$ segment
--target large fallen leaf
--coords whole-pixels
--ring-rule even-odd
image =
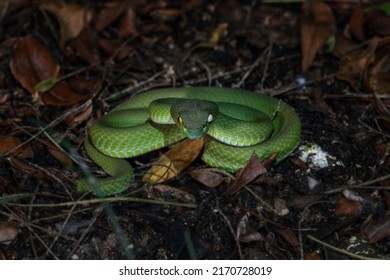
[[[0,154],[8,153],[9,152],[13,155],[17,156],[21,158],[32,158],[34,154],[33,155],[33,150],[28,146],[21,146],[20,148],[16,148],[23,143],[15,136],[5,136],[0,138]]]
[[[317,53],[324,44],[332,34],[333,29],[335,24],[335,20],[331,8],[321,0],[307,0],[303,5],[303,9],[304,15],[301,22],[301,38],[302,60],[302,70],[305,71],[311,66]]]
[[[89,97],[87,94],[80,94],[72,89],[66,81],[57,79],[59,72],[59,66],[56,64],[47,47],[40,42],[36,37],[28,36],[18,40],[12,51],[12,59],[10,63],[10,68],[12,73],[15,78],[27,91],[31,93],[33,97],[33,101],[37,102],[40,98],[44,104],[58,106],[65,106],[75,104]],[[49,80],[56,81],[56,83],[49,88],[48,91],[42,92],[40,96],[39,93],[36,89],[36,86],[43,81],[47,81]]]
[[[87,8],[87,5],[82,5],[74,3],[66,3],[61,0],[41,0],[40,3],[42,8],[56,16],[60,26],[60,42],[62,48],[64,47],[65,43],[69,40],[77,37],[88,23],[92,20],[92,11]]]
[[[267,170],[264,165],[254,152],[252,156],[248,162],[242,169],[237,172],[236,179],[231,181],[227,186],[224,194],[228,195],[232,195],[236,193],[259,176],[267,172]],[[275,154],[270,157],[275,159],[277,154]]]
[[[337,74],[337,78],[347,81],[355,90],[362,90],[370,91],[374,88],[377,93],[387,94],[390,90],[390,82],[388,78],[390,70],[390,38],[388,37],[382,39],[378,38],[373,38],[367,48],[363,50],[360,49],[350,53],[343,57]]]
[[[146,182],[150,185],[164,182],[178,175],[184,170],[198,157],[202,150],[204,142],[204,137],[199,139],[186,139],[182,141],[177,144],[165,154],[161,156],[159,160],[151,167],[143,177],[142,181]]]

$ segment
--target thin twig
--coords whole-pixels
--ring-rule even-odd
[[[366,260],[379,260],[381,259],[367,257],[361,256],[336,247],[329,244],[318,239],[311,235],[306,236],[311,240],[322,245],[323,246],[337,252],[348,256],[355,259]]]
[[[170,206],[190,208],[197,208],[197,204],[184,203],[164,201],[147,199],[138,198],[130,197],[110,197],[106,198],[97,198],[88,200],[80,201],[74,201],[58,203],[38,204],[32,204],[10,203],[5,203],[5,204],[14,206],[25,207],[71,207],[75,205],[87,205],[92,203],[113,202],[130,202],[145,203],[161,205]]]
[[[92,100],[87,100],[86,102],[72,109],[67,111],[62,115],[52,121],[47,125],[39,130],[38,132],[22,143],[18,145],[13,149],[1,155],[0,154],[0,158],[4,158],[15,152],[18,149],[24,146],[29,143],[35,139],[48,129],[54,127],[60,123],[64,120],[69,117],[77,114],[92,104]]]

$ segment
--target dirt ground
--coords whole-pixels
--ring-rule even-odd
[[[64,1],[60,7],[44,1],[16,1],[7,7],[0,5],[0,147],[0,259],[345,259],[390,259],[390,185],[389,148],[390,106],[387,80],[390,48],[387,32],[390,22],[385,9],[363,2],[362,8],[353,3],[312,1],[308,4],[263,4],[258,1],[146,1],[83,1]],[[290,104],[299,115],[302,126],[301,142],[297,150],[277,166],[267,165],[267,170],[231,195],[223,194],[234,174],[214,170],[221,182],[215,188],[201,183],[191,175],[194,171],[209,172],[208,167],[197,158],[184,172],[167,182],[154,186],[145,185],[140,179],[162,151],[154,152],[129,160],[135,169],[135,181],[126,191],[103,201],[90,193],[82,194],[75,192],[74,181],[84,176],[77,155],[87,162],[89,170],[98,176],[103,176],[102,171],[84,154],[83,143],[92,121],[127,98],[155,87],[210,86],[237,87],[274,96]],[[320,159],[314,157],[322,152],[326,154]]]

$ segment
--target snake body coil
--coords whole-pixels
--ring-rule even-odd
[[[121,192],[129,186],[133,179],[133,173],[131,165],[124,158],[131,158],[175,143],[187,137],[198,138],[187,134],[186,129],[180,128],[182,122],[193,124],[198,122],[198,115],[206,115],[208,134],[205,139],[205,144],[202,160],[211,166],[221,168],[230,171],[235,171],[243,167],[254,152],[262,159],[269,157],[272,153],[277,152],[276,162],[280,162],[294,150],[300,141],[301,129],[300,121],[294,110],[283,101],[257,93],[238,89],[201,87],[191,88],[172,88],[152,90],[129,99],[95,122],[92,126],[88,137],[85,142],[85,148],[88,155],[111,176],[97,179],[96,183],[102,195],[109,195]],[[176,112],[167,112],[167,108],[171,108],[176,100],[190,100],[182,106],[183,110],[196,108],[203,112],[202,101],[206,101],[213,109],[215,103],[221,112],[215,112],[215,109],[187,117]],[[88,191],[93,190],[93,186],[85,178],[76,182],[78,191]],[[193,99],[201,101],[195,104]],[[257,138],[262,139],[260,144]],[[265,118],[264,125],[261,121]]]

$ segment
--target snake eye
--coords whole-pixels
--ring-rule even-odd
[[[213,118],[213,115],[211,114],[209,114],[207,122],[208,120],[209,123],[212,122]]]
[[[181,126],[183,122],[183,120],[181,116],[180,116],[178,116],[178,122]]]

